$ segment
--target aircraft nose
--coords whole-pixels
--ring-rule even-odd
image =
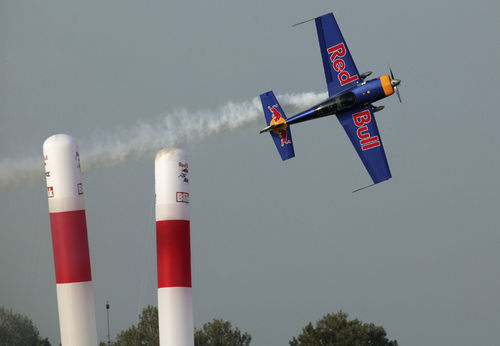
[[[401,80],[397,79],[393,79],[391,80],[391,84],[394,88],[394,86],[398,86],[401,82]]]

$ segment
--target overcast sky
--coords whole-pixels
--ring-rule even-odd
[[[177,2],[157,1],[0,1],[0,160],[4,172],[24,158],[38,157],[42,171],[42,142],[53,133],[68,133],[76,138],[83,153],[119,133],[133,136],[141,124],[153,125],[176,109],[212,114],[229,102],[246,102],[271,89],[277,94],[326,91],[326,86],[313,22],[292,29],[291,24],[334,11],[360,73],[371,69],[375,75],[386,74],[389,62],[401,84],[402,105],[393,96],[378,103],[387,107],[376,116],[394,179],[353,195],[351,191],[371,181],[335,116],[292,127],[296,158],[282,163],[269,136],[257,133],[265,125],[264,116],[240,128],[182,144],[189,157],[191,180],[191,235],[194,318],[197,327],[217,316],[252,334],[252,345],[285,345],[304,325],[340,308],[354,318],[380,325],[402,345],[497,345],[500,319],[500,239],[498,220],[500,164],[498,158],[498,108],[500,5],[496,0],[460,1],[244,1]],[[138,313],[148,304],[156,305],[156,270],[153,169],[156,146],[110,168],[88,170],[83,177],[99,340],[106,340],[106,300],[111,301],[110,322],[112,336],[136,322]],[[60,342],[52,248],[45,181],[40,177],[0,191],[0,304],[30,317],[54,345]]]

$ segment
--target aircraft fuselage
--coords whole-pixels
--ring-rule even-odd
[[[332,97],[323,102],[316,105],[309,109],[289,118],[286,122],[288,124],[292,124],[314,119],[342,112],[347,110],[361,107],[374,102],[391,95],[394,93],[394,88],[388,75],[386,75],[355,85],[355,86]]]

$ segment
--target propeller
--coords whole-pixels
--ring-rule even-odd
[[[402,102],[401,97],[399,91],[397,87],[401,82],[401,80],[397,79],[394,78],[394,75],[392,70],[390,66],[389,67],[391,80],[391,84],[396,92],[400,103]]]

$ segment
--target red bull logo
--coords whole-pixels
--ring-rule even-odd
[[[179,162],[178,164],[182,171],[183,172],[187,174],[189,172],[188,169],[188,164],[186,163]]]
[[[77,166],[75,167],[80,168],[80,159],[79,154],[77,151],[75,154],[75,160],[77,164]]]
[[[291,142],[292,141],[288,139],[288,133],[286,129],[286,121],[278,110],[277,107],[279,106],[276,104],[271,107],[272,106],[268,106],[269,111],[270,109],[272,120],[271,118],[270,125],[276,125],[281,124],[283,125],[279,127],[272,130],[272,132],[273,132],[279,136],[281,140],[281,147],[282,147],[286,144],[290,144]]]
[[[176,195],[176,202],[181,203],[189,203],[189,193],[185,192],[177,192]]]
[[[341,58],[345,56],[347,51],[343,42],[338,44],[327,49],[328,54],[331,54],[330,59],[332,63],[333,69],[338,73],[337,77],[339,81],[341,86],[343,86],[354,81],[358,80],[358,75],[351,76],[349,72],[345,70],[346,66],[345,61]]]
[[[277,132],[281,139],[281,144],[282,148],[285,144],[290,144],[291,142],[291,140],[288,140],[287,137],[287,130],[285,129],[278,129],[278,132]]]
[[[189,171],[188,168],[188,164],[186,163],[179,162],[178,165],[179,169],[179,173],[178,177],[182,179],[185,184],[189,183],[189,179],[187,175],[188,175]]]
[[[369,110],[366,110],[361,112],[353,114],[353,118],[354,124],[358,127],[357,132],[357,136],[360,141],[361,148],[363,151],[380,146],[380,141],[378,136],[371,136],[368,130],[368,124],[371,123],[371,114]]]
[[[272,119],[270,125],[278,124],[282,118],[283,119],[281,114],[276,108],[279,106],[276,104],[271,107],[272,106],[268,106],[268,110],[269,109],[271,113]],[[274,124],[272,123],[274,120]]]

